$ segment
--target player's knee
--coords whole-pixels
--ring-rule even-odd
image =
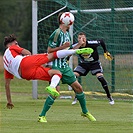
[[[73,88],[74,92],[79,93],[83,92],[83,88],[82,87],[78,82],[79,81],[75,81],[71,86]]]
[[[80,74],[76,72],[74,72],[74,73],[77,79],[80,75]]]
[[[61,72],[57,70],[55,73],[55,74],[63,76],[62,75],[62,73]]]
[[[58,75],[61,79],[62,77],[62,73],[58,70],[50,69],[48,72],[51,77],[54,75]]]
[[[56,74],[62,75],[62,73],[58,70],[53,70],[53,73]]]
[[[102,86],[107,86],[107,83],[103,76],[98,76],[97,79],[101,82]]]

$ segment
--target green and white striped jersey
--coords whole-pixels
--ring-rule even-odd
[[[59,27],[58,29],[57,29],[53,32],[49,38],[48,42],[48,46],[52,48],[60,47],[62,45],[66,42],[70,42],[71,46],[72,45],[71,38],[69,32],[64,33]],[[60,59],[55,59],[52,63],[53,68],[56,67],[60,68],[64,68],[68,67],[68,65],[66,61],[66,59],[67,57]],[[67,48],[70,49],[70,48],[71,47]]]

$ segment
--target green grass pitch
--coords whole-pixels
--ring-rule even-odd
[[[5,107],[6,103],[6,98],[4,94],[2,93],[0,97],[1,97],[0,104],[0,133],[132,133],[133,131],[133,117],[132,113],[133,109],[133,106],[131,101],[123,101],[117,100],[115,101],[115,105],[111,106],[109,104],[107,100],[103,99],[99,99],[89,98],[87,96],[87,105],[91,113],[96,117],[97,121],[95,122],[91,122],[86,118],[81,117],[80,114],[81,110],[79,106],[79,103],[75,105],[71,105],[72,99],[57,99],[52,107],[47,114],[46,118],[47,118],[48,123],[38,123],[37,120],[38,116],[42,109],[45,99],[43,99],[33,100],[31,95],[18,93],[19,94],[13,94],[12,96],[14,103],[15,107],[12,109],[8,109]]]

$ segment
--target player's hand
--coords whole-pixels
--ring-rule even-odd
[[[104,53],[105,60],[106,59],[110,61],[114,60],[113,59],[112,55],[107,51]]]
[[[84,45],[85,41],[84,38],[80,38],[79,40],[78,38],[78,43],[80,46]]]
[[[69,49],[70,45],[70,42],[66,42],[62,45],[63,47],[63,49]]]
[[[6,107],[9,109],[11,109],[15,106],[11,103],[7,103]]]

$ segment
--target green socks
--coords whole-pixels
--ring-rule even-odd
[[[86,106],[86,101],[84,93],[83,92],[81,93],[76,93],[76,97],[78,100],[82,109],[82,111],[85,115],[88,111],[88,110]],[[48,111],[53,104],[55,99],[51,96],[49,95],[46,100],[44,104],[43,110],[42,111],[40,115],[38,116],[45,116],[47,111]]]
[[[48,111],[53,104],[55,99],[51,96],[49,95],[46,100],[44,104],[43,110],[42,111],[40,115],[38,116],[45,116],[47,111]]]
[[[82,111],[85,115],[88,111],[88,110],[86,106],[86,101],[84,93],[83,92],[81,93],[76,93],[76,97],[78,100],[82,109]]]

